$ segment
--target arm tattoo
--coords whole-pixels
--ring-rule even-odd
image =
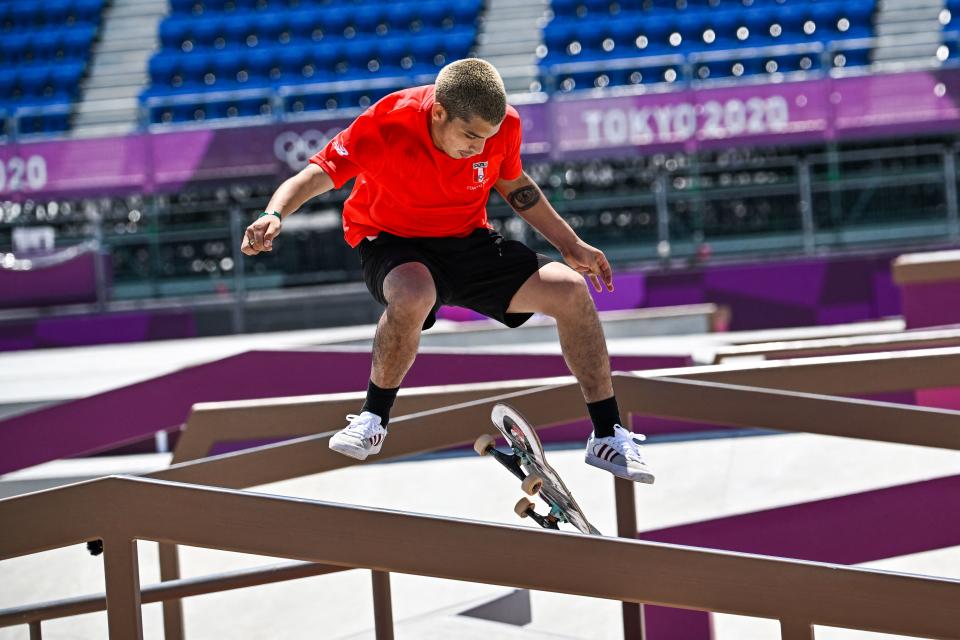
[[[507,199],[516,212],[522,212],[527,211],[539,202],[541,197],[539,191],[535,185],[528,185],[515,190],[509,194]]]

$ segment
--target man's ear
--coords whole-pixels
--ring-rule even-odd
[[[432,120],[439,122],[444,122],[447,118],[447,114],[445,109],[442,104],[438,102],[434,102],[432,109]]]

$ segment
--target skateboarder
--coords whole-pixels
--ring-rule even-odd
[[[330,449],[360,460],[381,451],[391,408],[404,377],[416,357],[421,331],[432,326],[440,304],[467,307],[515,328],[538,312],[555,318],[565,362],[580,384],[594,429],[587,443],[585,462],[626,479],[652,484],[654,476],[645,463],[635,436],[623,426],[613,391],[609,359],[601,325],[583,275],[587,276],[595,289],[613,291],[612,270],[602,251],[582,241],[557,213],[522,167],[520,158],[521,124],[517,111],[508,105],[502,80],[493,66],[477,58],[452,62],[439,72],[435,84],[398,91],[380,100],[335,137],[299,173],[283,183],[271,198],[267,210],[247,228],[241,250],[248,256],[271,250],[284,218],[296,211],[308,200],[357,178],[343,209],[344,239],[358,251],[364,279],[372,295],[386,308],[379,321],[373,344],[372,367],[365,403],[359,414],[348,416],[349,425],[331,438]],[[536,253],[519,242],[505,239],[489,226],[485,207],[491,189],[496,189],[514,210],[558,249],[566,265]]]

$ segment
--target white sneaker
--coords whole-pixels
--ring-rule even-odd
[[[378,415],[365,411],[358,415],[350,414],[346,416],[350,423],[343,429],[329,439],[329,448],[344,455],[360,460],[364,460],[370,455],[374,455],[379,453],[388,430],[381,425],[381,419]]]
[[[655,479],[653,472],[648,468],[642,456],[638,442],[646,439],[642,434],[635,434],[619,425],[614,426],[614,435],[609,437],[597,438],[592,434],[588,440],[585,455],[585,463],[606,470],[618,477],[631,481],[649,484],[653,484]]]

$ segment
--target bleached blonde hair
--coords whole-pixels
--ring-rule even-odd
[[[501,76],[494,66],[487,61],[475,58],[466,58],[451,63],[442,68],[435,81],[435,100],[446,109],[449,119],[458,118],[468,122],[476,115],[493,126],[500,124],[506,115],[506,92]]]

